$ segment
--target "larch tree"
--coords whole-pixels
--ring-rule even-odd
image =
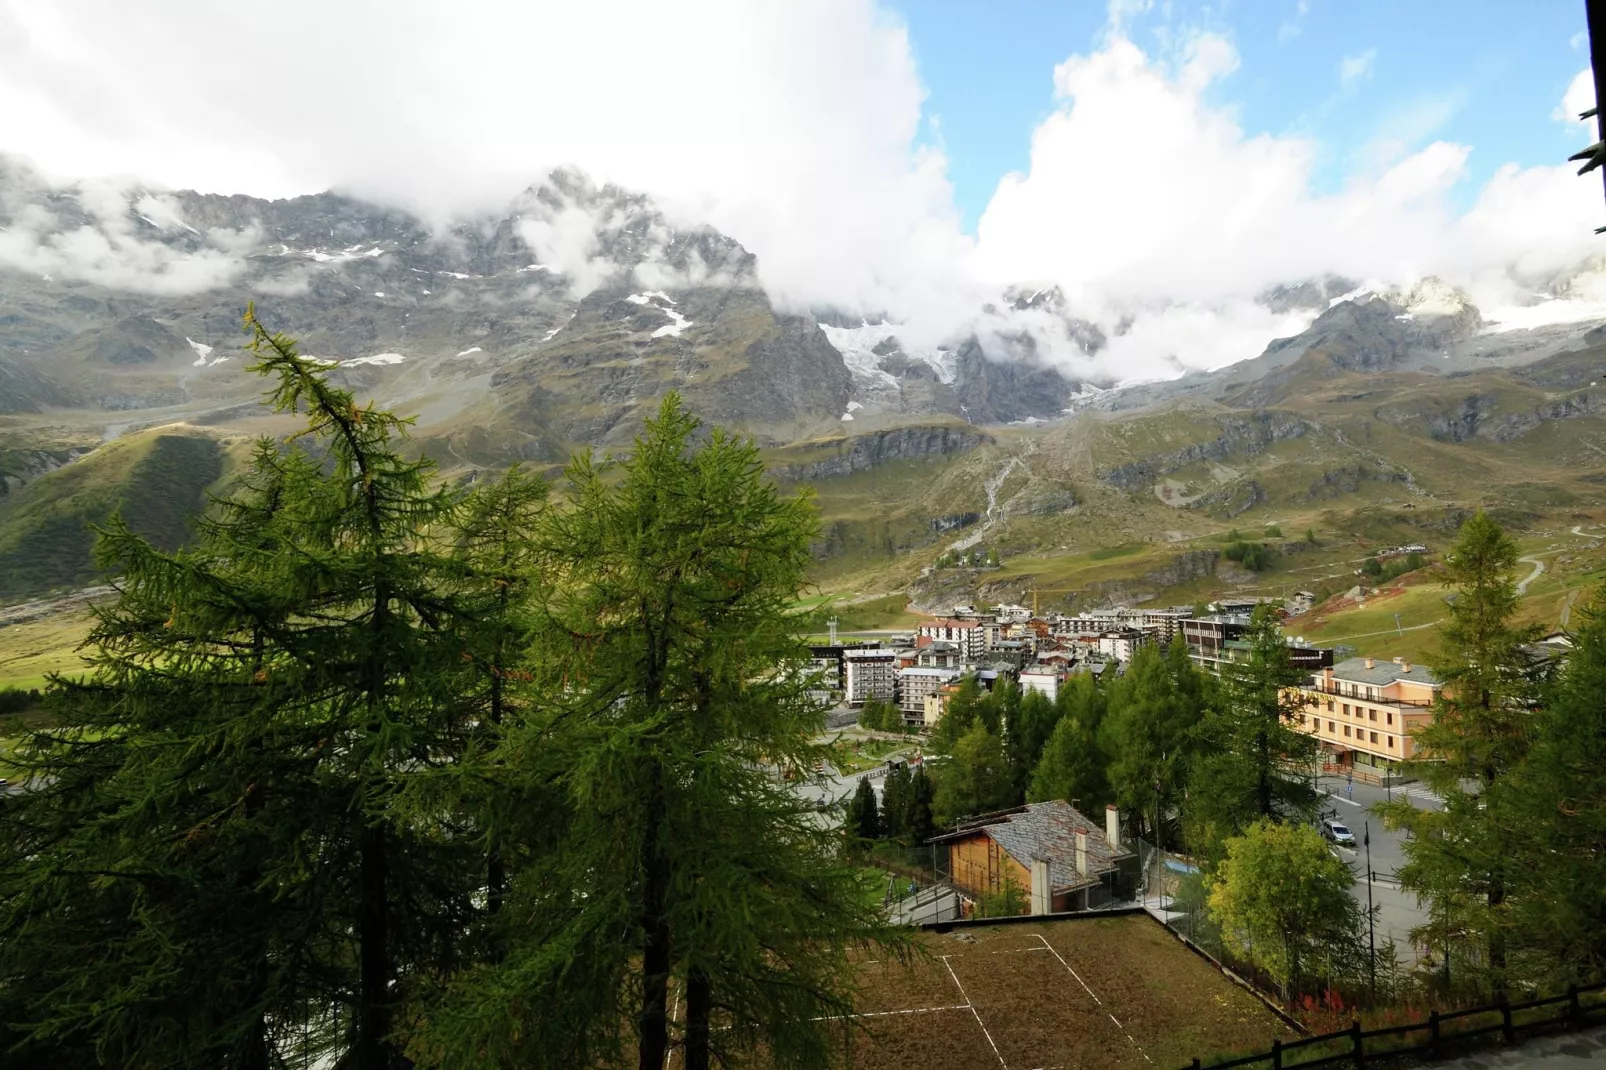
[[[549,653],[553,684],[523,726],[507,734],[508,765],[540,790],[560,789],[567,806],[553,848],[509,876],[506,954],[465,971],[419,1032],[418,1049],[445,1066],[575,1066],[618,1061],[632,1047],[639,1066],[658,1068],[677,1044],[695,1070],[762,1048],[777,1065],[824,1066],[851,1030],[843,1016],[851,1006],[850,948],[876,942],[898,953],[902,944],[868,902],[860,875],[840,858],[841,837],[787,781],[808,777],[828,753],[815,742],[825,712],[810,695],[809,657],[790,610],[804,586],[815,519],[807,498],[780,496],[752,444],[700,426],[671,394],[622,462],[599,464],[581,455],[568,468],[565,508],[551,511],[539,534],[554,586],[544,612],[556,637]]]
[[[1185,789],[1186,759],[1200,713],[1190,697],[1191,677],[1178,681],[1175,669],[1157,647],[1143,646],[1135,653],[1126,673],[1110,688],[1107,707],[1099,732],[1099,745],[1107,760],[1106,771],[1113,800],[1125,813],[1134,830],[1145,830],[1153,838],[1157,824],[1167,825],[1176,811]]]
[[[1585,982],[1606,973],[1606,826],[1606,632],[1606,590],[1597,590],[1576,632],[1560,678],[1545,708],[1537,715],[1532,748],[1523,763],[1496,787],[1502,813],[1509,814],[1517,835],[1512,842],[1509,878],[1514,937],[1529,954],[1525,974],[1546,976],[1557,985]]]
[[[1481,511],[1465,523],[1446,563],[1456,590],[1432,667],[1443,685],[1431,723],[1416,732],[1414,742],[1424,757],[1409,767],[1444,800],[1443,810],[1417,809],[1398,802],[1381,808],[1387,822],[1412,833],[1404,848],[1408,861],[1399,869],[1401,887],[1433,902],[1432,919],[1418,934],[1432,946],[1448,948],[1473,933],[1479,955],[1472,965],[1496,994],[1505,991],[1510,914],[1506,902],[1516,831],[1503,806],[1505,794],[1491,790],[1526,757],[1533,732],[1535,691],[1532,661],[1522,648],[1535,631],[1513,623],[1518,601],[1515,577],[1519,551],[1510,536]]]
[[[955,745],[953,753],[942,762],[936,774],[933,807],[934,818],[939,825],[949,826],[963,817],[1007,807],[1013,803],[1013,790],[1009,765],[1001,742],[978,718]]]
[[[1202,722],[1199,743],[1193,751],[1187,820],[1191,843],[1207,857],[1217,857],[1222,843],[1260,819],[1308,824],[1316,814],[1315,767],[1316,741],[1294,726],[1303,709],[1297,688],[1307,675],[1295,667],[1271,606],[1261,604],[1253,614],[1240,656],[1223,665],[1219,698]]]
[[[238,491],[199,522],[196,548],[163,555],[116,522],[102,535],[101,557],[121,572],[120,595],[94,628],[89,680],[65,685],[67,729],[39,736],[30,759],[39,789],[4,807],[7,855],[0,869],[0,905],[9,938],[0,945],[3,998],[22,998],[30,1043],[91,1041],[99,1059],[119,1065],[269,1067],[295,1049],[364,1070],[407,1066],[397,1041],[401,1010],[420,979],[451,969],[473,897],[468,841],[450,814],[419,815],[403,803],[413,780],[458,752],[465,730],[449,684],[462,649],[450,626],[459,613],[460,573],[439,535],[452,527],[459,499],[431,480],[431,465],[398,452],[404,422],[357,401],[247,310],[246,325],[275,410],[308,417],[297,442],[258,444]],[[35,941],[49,940],[52,963]],[[87,958],[62,954],[76,944]]]
[[[1105,695],[1090,673],[1080,673],[1061,688],[1056,702],[1060,715],[1033,771],[1027,796],[1029,802],[1063,800],[1088,813],[1098,812],[1111,799],[1099,737],[1105,709]]]

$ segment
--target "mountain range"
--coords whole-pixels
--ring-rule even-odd
[[[87,535],[63,549],[62,531],[101,518],[160,473],[175,509],[195,508],[229,476],[232,450],[279,425],[264,416],[238,325],[247,302],[361,395],[416,417],[415,440],[450,472],[466,475],[520,461],[554,465],[576,449],[625,447],[659,397],[676,388],[699,414],[753,436],[783,479],[815,483],[824,510],[823,571],[892,570],[877,583],[913,582],[911,568],[967,532],[1024,554],[1112,539],[1111,516],[1120,537],[1154,538],[1201,518],[1375,503],[1379,486],[1446,504],[1474,497],[1435,484],[1445,448],[1477,469],[1484,444],[1502,443],[1507,458],[1555,476],[1557,492],[1591,506],[1600,456],[1602,321],[1545,322],[1544,300],[1567,296],[1567,277],[1533,299],[1532,328],[1492,322],[1467,294],[1432,277],[1395,289],[1332,276],[1270,288],[1258,303],[1309,326],[1227,367],[1160,382],[1128,383],[1099,357],[1129,325],[1084,318],[1057,286],[1004,288],[941,345],[913,345],[901,325],[844,310],[786,308],[766,293],[757,259],[730,235],[670,218],[647,197],[559,170],[494,214],[442,222],[333,192],[275,201],[101,183],[55,184],[0,156],[0,573],[0,598],[78,582],[87,576]],[[1513,478],[1504,458],[1479,492],[1544,480]],[[158,525],[169,543],[183,539],[169,518]]]

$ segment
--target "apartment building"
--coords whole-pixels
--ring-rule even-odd
[[[979,659],[986,650],[987,630],[979,621],[950,618],[920,624],[917,631],[916,644],[923,645],[929,642],[941,641],[955,644],[964,660]]]
[[[1113,658],[1122,662],[1130,662],[1137,650],[1143,646],[1153,644],[1157,638],[1156,632],[1134,628],[1125,628],[1106,632],[1098,637],[1096,647],[1098,652],[1108,658]]]
[[[946,686],[954,683],[961,675],[958,669],[916,667],[903,669],[898,673],[898,704],[906,725],[919,727],[927,722],[927,698],[936,695]],[[938,711],[940,716],[940,699]]]
[[[1228,644],[1240,639],[1249,627],[1250,619],[1247,615],[1227,614],[1216,614],[1207,616],[1187,618],[1181,621],[1181,632],[1191,658],[1202,668],[1218,673],[1221,664],[1230,658]]]
[[[1019,684],[1023,693],[1034,691],[1042,694],[1051,702],[1056,700],[1060,688],[1070,675],[1064,667],[1039,663],[1021,671],[1019,675]]]
[[[1432,706],[1442,686],[1429,670],[1399,657],[1391,661],[1353,657],[1314,674],[1309,685],[1301,690],[1304,707],[1295,726],[1319,739],[1325,763],[1361,775],[1381,776],[1392,769],[1396,763],[1421,756],[1411,733],[1432,720]]]
[[[849,648],[843,651],[844,698],[848,706],[862,706],[868,699],[891,702],[895,696],[899,660],[904,652],[893,648]]]

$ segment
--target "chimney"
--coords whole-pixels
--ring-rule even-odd
[[[1364,662],[1365,668],[1369,670],[1374,668],[1374,659],[1370,658],[1366,658]]]
[[[1030,914],[1041,915],[1050,913],[1052,908],[1051,886],[1049,879],[1049,860],[1039,857],[1033,857],[1031,863]]]
[[[1106,806],[1106,838],[1112,853],[1118,852],[1120,848],[1119,812],[1115,805],[1111,804]]]
[[[1085,879],[1089,874],[1087,835],[1087,830],[1079,828],[1076,832],[1076,867],[1079,874]]]
[[[1402,659],[1401,664],[1402,670],[1408,674],[1411,670],[1411,665],[1409,662]]]

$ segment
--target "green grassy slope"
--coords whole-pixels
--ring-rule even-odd
[[[95,527],[119,511],[132,528],[162,549],[173,549],[187,539],[189,518],[205,505],[204,491],[224,475],[224,448],[215,437],[186,428],[161,428],[114,441],[73,464],[45,474],[8,497],[0,517],[0,602],[17,601],[52,590],[81,586],[94,580],[97,574],[92,557]]]

